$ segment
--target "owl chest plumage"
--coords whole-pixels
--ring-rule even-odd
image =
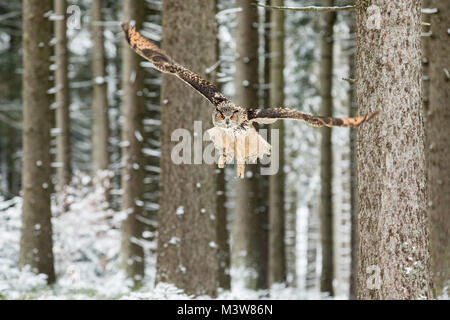
[[[221,127],[219,123],[212,128],[208,130],[208,134],[215,147],[218,152],[218,167],[224,167],[225,163],[231,163],[235,160],[236,166],[237,176],[243,179],[244,175],[245,164],[254,163],[265,155],[270,155],[271,147],[269,143],[259,134],[248,119],[247,114],[246,112],[239,115],[237,125],[230,128]]]

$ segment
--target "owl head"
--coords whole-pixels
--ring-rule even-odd
[[[239,119],[240,113],[238,108],[232,104],[226,104],[219,107],[217,107],[213,113],[212,118],[214,126],[224,128],[233,128],[239,125],[241,119]]]

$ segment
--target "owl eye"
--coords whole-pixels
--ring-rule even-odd
[[[234,115],[231,115],[230,119],[233,120],[234,119]]]
[[[225,119],[225,116],[222,114],[220,114],[219,117],[222,121],[223,120]]]

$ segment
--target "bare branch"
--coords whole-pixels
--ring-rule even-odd
[[[350,84],[354,84],[356,81],[356,79],[348,78],[343,77],[342,80],[349,82]]]
[[[340,7],[336,6],[330,7],[317,6],[297,7],[287,7],[275,6],[271,6],[255,3],[253,3],[254,6],[263,7],[263,8],[279,10],[301,11],[318,12],[342,11],[348,11],[355,10],[356,7],[351,5],[347,6]]]

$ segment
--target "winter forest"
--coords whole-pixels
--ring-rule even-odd
[[[450,0],[28,0],[18,1],[0,0],[0,299],[287,299],[291,300],[332,299],[397,300],[450,299]],[[365,122],[355,128],[316,126],[297,120],[282,120],[272,123],[253,123],[256,130],[272,145],[271,154],[245,165],[242,178],[235,174],[241,164],[208,162],[205,155],[218,150],[205,133],[213,127],[215,107],[197,91],[199,86],[162,72],[133,49],[120,25],[130,21],[137,31],[181,65],[213,84],[227,99],[247,109],[289,108],[308,114],[342,119],[362,116]],[[371,120],[364,116],[379,111]]]

